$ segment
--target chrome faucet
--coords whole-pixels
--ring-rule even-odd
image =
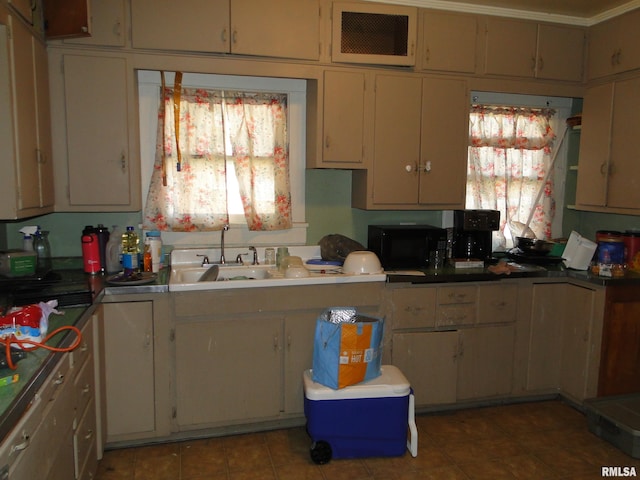
[[[221,251],[220,264],[225,264],[226,262],[224,252],[224,242],[225,232],[229,230],[229,224],[224,224],[221,231]]]
[[[248,250],[253,252],[253,258],[252,265],[259,265],[258,255],[257,250],[254,246],[250,246]]]

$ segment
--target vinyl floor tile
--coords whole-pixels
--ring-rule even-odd
[[[408,453],[400,457],[385,457],[354,459],[333,459],[325,465],[315,465],[308,454],[311,441],[303,427],[188,441],[107,451],[99,464],[96,480],[376,480],[589,480],[602,478],[602,466],[634,466],[640,475],[640,461],[632,458],[588,431],[586,418],[582,413],[560,401],[547,401],[490,407],[421,415],[416,420],[419,433],[418,457],[414,458]]]

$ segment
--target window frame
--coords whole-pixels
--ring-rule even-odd
[[[256,246],[273,245],[306,245],[307,226],[305,215],[306,127],[306,80],[283,78],[261,77],[190,73],[184,72],[182,84],[185,88],[226,89],[283,93],[288,94],[288,129],[293,228],[289,230],[250,232],[242,215],[230,216],[230,229],[225,234],[225,244],[230,245],[252,245]],[[137,70],[138,86],[141,177],[141,185],[143,194],[142,203],[144,209],[155,158],[157,115],[160,99],[161,77],[159,71]],[[162,232],[162,238],[164,243],[176,246],[206,246],[218,244],[220,240],[220,232]],[[165,80],[167,87],[173,87],[175,72],[165,72]]]

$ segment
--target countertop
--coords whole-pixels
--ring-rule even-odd
[[[71,261],[58,264],[56,272],[62,277],[54,288],[46,287],[41,298],[33,303],[70,292],[75,295],[68,297],[68,301],[78,303],[59,307],[65,315],[51,315],[49,332],[63,325],[72,325],[82,328],[104,295],[128,295],[132,294],[169,293],[168,284],[170,272],[169,268],[162,269],[154,281],[144,285],[112,285],[107,282],[108,276],[85,274],[75,258]],[[491,273],[487,268],[459,269],[448,267],[436,270],[431,269],[387,272],[386,281],[390,283],[430,283],[492,281],[511,278],[570,278],[602,286],[631,285],[640,285],[640,274],[629,272],[622,278],[599,277],[585,271],[568,270],[560,266],[542,267],[524,266],[508,275]],[[18,362],[16,371],[0,370],[0,378],[17,373],[20,381],[0,388],[0,438],[4,438],[11,430],[29,405],[35,393],[51,372],[63,353],[41,349],[28,353],[27,358]],[[75,333],[69,331],[55,336],[48,344],[54,346],[70,346],[73,342]],[[5,308],[13,303],[15,291],[0,290],[0,307]],[[82,291],[81,297],[75,294]]]

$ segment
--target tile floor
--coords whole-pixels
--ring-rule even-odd
[[[517,404],[419,416],[417,420],[419,435],[419,451],[416,459],[407,453],[402,457],[331,460],[327,465],[314,465],[309,456],[310,440],[302,427],[267,432],[107,451],[99,465],[97,480],[345,480],[379,480],[454,479],[475,480],[524,479],[547,480],[557,479],[576,480],[601,479],[601,466],[620,466],[635,467],[640,476],[640,461],[626,455],[589,432],[585,415],[560,401],[547,401],[536,403]]]

